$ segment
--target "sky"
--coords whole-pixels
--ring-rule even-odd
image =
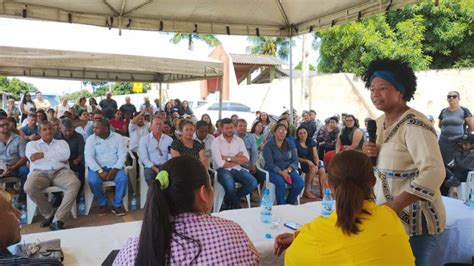
[[[5,46],[25,47],[98,52],[126,52],[131,50],[146,54],[154,54],[158,50],[177,55],[181,53],[187,53],[187,42],[184,41],[177,45],[170,43],[171,34],[165,34],[158,32],[145,31],[123,30],[120,37],[118,29],[109,30],[109,28],[83,25],[18,19],[0,18],[0,32],[2,36],[0,40],[0,45]],[[17,77],[22,80],[33,84],[41,91],[46,94],[61,92],[67,93],[79,90],[83,88],[81,81],[59,80],[22,77]],[[249,44],[246,36],[235,36],[217,35],[219,39],[228,53],[246,53],[246,48]],[[293,65],[301,61],[303,37],[294,37],[295,43],[293,50]],[[206,57],[214,49],[197,40],[194,45],[194,52],[199,57]],[[317,52],[309,48],[309,62],[315,66],[317,58]],[[306,47],[311,47],[312,36],[307,35]]]

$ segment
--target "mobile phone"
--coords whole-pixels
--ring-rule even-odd
[[[287,222],[289,223],[285,223],[284,226],[288,228],[293,230],[297,230],[301,228],[301,225],[297,223],[293,222]]]

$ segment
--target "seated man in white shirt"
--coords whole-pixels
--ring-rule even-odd
[[[232,120],[228,118],[224,118],[221,122],[222,126],[222,134],[213,141],[211,146],[213,162],[213,167],[217,170],[219,183],[224,187],[225,193],[225,197],[224,201],[226,208],[233,209],[240,208],[240,198],[249,194],[255,190],[257,186],[256,180],[247,170],[240,166],[249,162],[249,156],[246,147],[242,139],[237,136],[234,136],[234,126]],[[241,183],[241,187],[237,190],[236,187],[235,182]]]
[[[45,218],[39,226],[44,227],[49,226],[52,231],[64,229],[64,222],[68,214],[72,208],[80,187],[80,182],[73,171],[69,167],[68,159],[70,155],[69,147],[66,141],[62,140],[57,140],[53,138],[54,131],[53,127],[49,121],[42,121],[40,124],[40,135],[41,139],[36,141],[31,141],[27,144],[25,154],[30,162],[30,172],[25,183],[24,190],[32,200],[37,205],[42,216]],[[50,186],[56,186],[64,189],[64,196],[61,204],[55,213],[48,199],[42,192],[45,189]]]
[[[201,120],[196,123],[196,130],[194,134],[193,139],[194,139],[202,143],[204,146],[205,153],[209,163],[212,161],[212,156],[211,145],[215,138],[213,135],[209,134],[208,129],[208,123],[202,120]]]
[[[123,137],[117,133],[111,132],[109,123],[105,118],[94,122],[94,134],[88,137],[86,142],[84,154],[88,173],[88,183],[100,207],[100,211],[99,215],[103,216],[107,214],[107,199],[101,184],[105,181],[115,181],[115,196],[112,202],[112,212],[117,216],[123,216],[125,213],[122,207],[122,201],[125,195],[128,182],[128,178],[124,170],[127,152]]]
[[[144,176],[147,184],[154,179],[160,170],[160,167],[168,160],[170,147],[173,139],[167,135],[163,133],[163,128],[164,122],[160,117],[155,117],[152,122],[151,132],[143,137],[140,141],[139,148],[139,157],[141,162],[144,166]]]
[[[145,121],[144,118],[144,113],[146,112],[146,108],[139,113],[130,121],[129,126],[129,130],[128,130],[130,138],[130,142],[129,147],[132,152],[137,156],[140,141],[142,137],[148,135],[150,131],[150,123]]]

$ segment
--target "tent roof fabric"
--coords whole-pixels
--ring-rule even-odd
[[[229,53],[230,57],[231,57],[234,64],[239,64],[260,65],[282,65],[286,64],[286,63],[277,58],[272,56],[258,55],[243,54],[239,54]]]
[[[223,75],[223,63],[212,59],[205,60],[201,59],[183,59],[164,57],[123,54],[99,53],[43,49],[0,46],[0,75],[11,76],[24,76],[52,78],[103,81],[151,82],[159,82],[168,83],[216,78]]]
[[[287,37],[302,34],[355,20],[384,12],[388,9],[394,9],[418,2],[420,0],[339,0],[335,1],[321,0],[240,0],[236,1],[214,0],[182,0],[178,1],[172,0],[83,0],[79,1],[63,0],[0,0],[0,16],[7,16],[100,26],[123,29],[148,30],[171,32],[191,32],[217,34],[271,36]]]

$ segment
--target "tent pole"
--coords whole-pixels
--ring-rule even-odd
[[[290,123],[288,124],[292,124],[294,123],[293,104],[293,75],[292,52],[292,27],[290,27],[289,48],[289,76],[290,100],[290,112],[289,110],[290,118]]]
[[[162,84],[160,81],[159,86],[159,100],[161,105],[163,106],[162,102],[163,104],[162,93]]]
[[[223,95],[222,97],[223,87],[223,77],[222,75],[219,79],[218,77],[218,83],[219,99],[219,116],[218,114],[219,120],[222,119],[222,101]]]

